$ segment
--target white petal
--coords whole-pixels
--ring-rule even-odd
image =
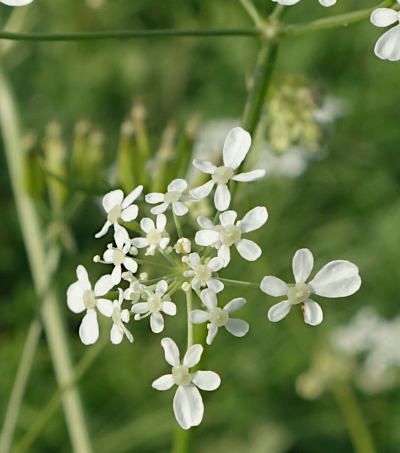
[[[378,40],[375,46],[374,50],[376,55],[380,58],[386,60],[392,61],[396,61],[400,60],[400,25],[398,25],[383,34]]]
[[[153,215],[156,215],[164,213],[168,208],[168,203],[162,203],[159,205],[154,207],[150,210]]]
[[[156,222],[157,230],[160,231],[164,231],[166,226],[167,220],[165,215],[163,214],[158,214],[156,218]]]
[[[153,230],[155,229],[155,225],[152,219],[148,218],[142,218],[140,222],[140,226],[142,230],[146,233],[148,233]]]
[[[147,302],[140,302],[135,304],[134,304],[131,309],[132,312],[136,314],[143,314],[148,312],[148,306]]]
[[[235,169],[242,163],[246,156],[250,148],[251,144],[251,137],[249,133],[243,129],[239,127],[234,127],[228,134],[225,140],[223,150],[223,161],[225,166]]]
[[[226,228],[227,227],[233,225],[234,225],[235,222],[237,217],[237,213],[233,210],[229,210],[224,212],[223,212],[219,215],[219,219],[222,226]]]
[[[207,338],[206,339],[206,343],[209,345],[211,345],[218,331],[218,327],[213,324],[209,323],[207,326],[208,330]]]
[[[170,389],[175,383],[174,379],[172,374],[166,374],[168,375],[164,375],[157,379],[152,383],[152,387],[160,391],[165,391]]]
[[[293,258],[292,263],[293,274],[295,279],[296,283],[302,282],[303,284],[307,280],[313,268],[314,262],[313,256],[310,250],[306,248],[302,248],[304,249],[297,250]]]
[[[114,250],[113,248],[109,248],[104,252],[103,256],[103,260],[107,263],[111,263],[113,262]]]
[[[203,350],[203,346],[199,344],[195,344],[190,347],[185,354],[183,360],[183,365],[189,367],[187,368],[191,368],[195,366],[200,361]]]
[[[80,265],[77,266],[76,273],[77,277],[80,284],[83,289],[91,289],[91,285],[89,280],[87,271],[84,266]]]
[[[84,290],[81,285],[79,281],[72,283],[69,287],[67,291],[67,304],[70,310],[75,313],[80,313],[85,309],[85,305],[83,299]]]
[[[33,2],[33,0],[1,0],[1,3],[3,3],[8,6],[16,6],[16,7],[20,6],[24,6],[29,4]]]
[[[210,180],[202,185],[189,191],[190,195],[194,197],[195,199],[199,200],[203,199],[209,195],[211,191],[215,184],[213,180]]]
[[[181,192],[181,193],[185,191],[187,187],[187,182],[183,179],[175,179],[169,184],[167,188],[168,192]]]
[[[281,296],[286,295],[288,291],[288,287],[286,283],[282,280],[276,277],[272,276],[265,276],[262,281],[260,285],[260,289],[265,293],[272,296],[277,297]]]
[[[197,218],[197,223],[203,228],[208,230],[210,229],[212,230],[214,226],[214,225],[211,220],[204,216],[200,216],[198,217]]]
[[[118,189],[108,193],[104,196],[102,201],[103,205],[104,208],[107,213],[111,211],[114,207],[121,204],[123,200],[123,195],[124,197],[122,190]]]
[[[160,193],[150,193],[145,195],[145,201],[150,204],[162,203],[164,200],[164,194]]]
[[[100,312],[101,313],[105,316],[107,317],[111,317],[113,312],[113,304],[111,301],[111,300],[100,298],[102,299],[96,299],[96,306]]]
[[[229,207],[231,199],[231,196],[227,185],[225,184],[218,184],[214,196],[214,201],[216,209],[220,211],[225,211]]]
[[[94,309],[88,309],[87,312],[83,318],[79,328],[79,335],[81,340],[83,344],[88,345],[92,344],[96,342],[99,336],[99,330],[96,312]]]
[[[178,201],[178,202],[173,203],[172,206],[173,213],[178,216],[182,216],[186,214],[188,212],[188,208],[181,202]]]
[[[123,210],[121,214],[121,216],[122,220],[128,222],[132,221],[137,218],[138,214],[138,209],[137,205],[131,205]]]
[[[125,268],[133,273],[137,272],[138,266],[136,262],[133,258],[129,257],[126,257],[123,264],[124,264]]]
[[[247,334],[247,333],[249,329],[249,324],[245,321],[240,319],[230,318],[225,325],[225,328],[233,335],[237,337],[241,337]]]
[[[122,266],[119,265],[115,266],[111,274],[112,283],[115,285],[117,285],[121,282],[122,272],[121,267]]]
[[[212,371],[198,371],[194,373],[192,381],[196,386],[202,390],[208,391],[212,391],[217,389],[220,385],[221,381],[220,376],[216,373]]]
[[[222,259],[224,263],[224,267],[225,267],[229,264],[230,260],[230,250],[229,246],[223,245],[219,248],[218,253],[218,257]]]
[[[124,309],[122,310],[121,311],[121,319],[124,323],[128,323],[130,319],[130,315],[129,311],[130,310]]]
[[[204,407],[200,393],[198,389],[193,385],[191,384],[186,386],[179,386],[174,396],[173,405],[174,413],[177,421],[183,429],[189,429],[190,427],[199,425],[203,417]]]
[[[173,316],[175,316],[177,311],[176,304],[171,301],[164,301],[162,304],[162,311],[168,315]]]
[[[159,246],[161,249],[165,249],[167,247],[170,240],[170,237],[165,237],[163,238],[162,238],[159,244]]]
[[[112,343],[115,344],[120,344],[123,338],[123,331],[119,325],[113,324],[113,325],[110,332],[110,338]]]
[[[139,238],[133,238],[131,241],[131,243],[134,247],[139,248],[143,248],[147,246],[148,244],[148,243],[147,239],[138,237]]]
[[[170,338],[166,337],[161,340],[161,346],[163,347],[165,354],[165,360],[172,366],[179,366],[180,362],[179,355],[179,351],[177,346],[175,342]]]
[[[268,213],[266,207],[255,207],[248,212],[243,218],[240,222],[240,227],[242,232],[245,233],[253,231],[259,229],[263,225],[264,225],[268,218]]]
[[[155,293],[160,296],[163,296],[168,290],[168,283],[164,280],[162,280],[158,282],[156,286]]]
[[[132,343],[134,340],[133,336],[129,330],[122,324],[121,327],[125,335],[130,343]]]
[[[358,267],[349,261],[341,260],[336,260],[327,264],[320,270],[309,284],[314,293],[320,296],[336,298],[337,297],[345,297],[354,294],[360,288],[361,284]]]
[[[268,317],[269,321],[273,322],[277,322],[283,319],[289,313],[291,309],[291,305],[289,301],[285,300],[274,305],[269,309],[268,313]]]
[[[224,284],[220,281],[216,279],[210,279],[206,281],[206,283],[207,287],[216,293],[220,293],[224,288]]]
[[[219,233],[217,231],[213,230],[199,230],[195,235],[195,243],[201,246],[209,246],[213,244],[218,241],[219,237]]]
[[[118,224],[114,224],[114,239],[116,244],[119,249],[122,249],[130,240],[129,235],[126,229]]]
[[[202,302],[209,310],[213,310],[217,305],[217,298],[215,292],[209,289],[205,289],[200,293],[200,297]]]
[[[202,285],[202,283],[200,279],[198,278],[194,278],[191,282],[191,287],[196,291],[198,291]]]
[[[398,12],[390,8],[376,8],[371,14],[370,19],[372,24],[379,27],[386,27],[395,23],[398,19]]]
[[[201,160],[197,159],[196,159],[194,160],[193,161],[193,166],[202,172],[208,174],[213,174],[216,168],[217,167],[208,161]]]
[[[216,272],[220,270],[223,266],[223,264],[224,264],[222,259],[217,257],[214,257],[208,262],[207,267],[210,269],[214,272]]]
[[[201,264],[201,260],[199,254],[196,252],[192,252],[194,253],[190,253],[188,257],[189,261],[189,264],[193,267],[195,267]]]
[[[224,310],[228,312],[229,313],[231,313],[243,307],[246,303],[246,299],[242,298],[237,298],[233,299],[228,303],[224,306]]]
[[[150,314],[150,324],[151,330],[155,333],[159,333],[163,331],[164,327],[164,319],[161,313],[157,312]]]
[[[210,316],[211,315],[207,312],[202,310],[194,310],[190,312],[190,317],[191,321],[195,324],[200,324],[205,322],[209,320]]]
[[[330,7],[336,4],[336,0],[319,0],[319,2],[322,6],[329,7]]]
[[[308,325],[315,326],[320,324],[323,320],[323,313],[321,308],[319,304],[314,301],[310,299],[309,299],[304,303],[303,314],[305,323],[310,324]]]
[[[95,234],[95,238],[99,238],[105,235],[108,231],[111,225],[111,223],[107,220],[100,231],[99,232]]]
[[[106,294],[112,289],[114,285],[112,281],[112,279],[110,275],[104,275],[97,281],[94,288],[94,292],[95,296],[102,296]]]
[[[243,182],[249,182],[260,179],[261,178],[265,176],[266,171],[263,169],[257,169],[252,171],[238,174],[233,176],[232,179],[236,181]]]
[[[236,247],[240,255],[245,259],[249,261],[254,261],[260,257],[262,253],[262,252],[259,246],[254,242],[247,239],[241,239],[236,245]]]
[[[123,201],[121,207],[123,208],[121,209],[125,209],[129,206],[141,195],[143,188],[143,187],[144,186],[140,185],[137,187],[128,194]]]

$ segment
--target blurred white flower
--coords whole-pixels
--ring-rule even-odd
[[[156,225],[153,220],[149,218],[145,218],[141,219],[140,226],[144,233],[146,233],[146,237],[142,238],[134,238],[131,240],[131,244],[139,249],[147,246],[146,255],[154,255],[156,248],[165,249],[170,241],[170,236],[165,230],[167,222],[166,216],[163,214],[158,214],[156,218]]]
[[[195,236],[195,241],[198,245],[205,246],[214,246],[218,251],[218,257],[222,259],[225,267],[230,263],[230,247],[234,245],[241,256],[248,261],[254,261],[259,258],[262,252],[261,248],[254,242],[250,240],[242,238],[242,234],[254,231],[264,225],[268,218],[268,213],[266,207],[256,207],[251,210],[240,220],[236,222],[237,213],[232,210],[223,212],[219,215],[220,225],[215,225],[207,218],[200,216],[197,220],[199,224],[203,229],[197,232]]]
[[[79,335],[83,344],[88,345],[95,343],[99,336],[99,330],[96,311],[96,307],[105,317],[111,317],[113,312],[113,304],[109,299],[100,298],[110,291],[113,286],[112,280],[110,275],[102,276],[96,283],[93,290],[86,270],[82,265],[78,265],[76,272],[78,280],[70,285],[67,291],[67,304],[70,310],[76,313],[80,313],[86,310],[86,314],[83,318],[79,328]]]
[[[190,190],[190,194],[196,199],[200,200],[208,196],[215,185],[217,185],[214,197],[215,208],[221,212],[229,208],[231,197],[227,184],[231,180],[245,182],[253,181],[263,177],[265,174],[265,170],[261,169],[235,175],[235,171],[244,160],[251,146],[251,137],[249,133],[240,127],[236,127],[230,131],[225,140],[223,151],[223,165],[218,167],[208,161],[196,159],[193,162],[194,167],[204,173],[211,175],[211,179],[204,184],[194,189]]]
[[[392,61],[396,61],[400,60],[400,24],[397,24],[381,36],[376,43],[374,50],[375,53],[380,59]],[[370,18],[372,24],[378,27],[387,27],[400,21],[400,13],[390,8],[378,8],[372,12]],[[400,4],[400,0],[396,1]]]
[[[204,407],[201,395],[198,389],[209,391],[216,390],[219,386],[221,381],[219,375],[212,371],[197,371],[190,374],[190,369],[199,363],[204,348],[199,344],[195,344],[188,349],[184,356],[182,363],[180,361],[180,356],[178,348],[175,342],[170,338],[162,338],[161,343],[165,353],[165,359],[172,367],[172,373],[164,375],[159,378],[152,383],[152,387],[158,390],[163,391],[169,390],[172,386],[177,385],[178,387],[173,400],[173,407],[176,420],[183,429],[188,429],[201,423],[204,412]]]
[[[298,3],[301,0],[271,0],[285,6],[290,6]],[[337,0],[319,0],[319,2],[322,6],[329,7],[335,5]]]
[[[150,193],[145,196],[146,203],[153,204],[160,203],[159,205],[152,208],[151,213],[155,215],[165,212],[170,205],[172,205],[172,210],[175,215],[179,216],[183,216],[188,212],[188,208],[182,203],[182,197],[187,188],[187,182],[183,179],[175,179],[168,185],[166,194],[158,193]]]
[[[206,289],[201,292],[200,297],[202,302],[207,309],[208,310],[193,310],[190,314],[191,321],[196,324],[207,322],[208,335],[206,341],[208,345],[211,345],[218,331],[218,327],[223,327],[234,336],[239,337],[246,335],[249,329],[249,325],[247,322],[240,319],[230,318],[230,314],[244,306],[247,300],[243,298],[236,298],[227,303],[223,308],[217,307],[217,297],[214,291]]]
[[[29,4],[33,2],[33,0],[0,0],[0,3],[2,3],[8,6],[24,6]]]
[[[310,276],[314,263],[313,254],[307,249],[300,249],[295,253],[292,264],[295,281],[295,285],[288,285],[280,279],[273,276],[265,276],[262,281],[260,287],[262,291],[274,297],[287,296],[287,299],[271,307],[268,312],[268,319],[273,322],[277,322],[284,318],[290,311],[293,305],[301,304],[303,311],[304,321],[308,324],[314,326],[320,324],[323,319],[323,314],[320,305],[310,298],[311,294],[330,298],[345,297],[353,294],[360,288],[361,284],[358,267],[349,261],[341,260],[332,261],[325,265],[308,284],[306,281]]]
[[[162,313],[172,316],[176,315],[176,306],[166,294],[168,290],[168,285],[165,280],[161,280],[157,284],[154,292],[147,289],[145,291],[148,301],[135,303],[131,308],[132,312],[136,314],[135,319],[138,320],[150,316],[150,324],[151,330],[155,333],[160,333],[164,328],[164,319]]]
[[[128,323],[130,319],[129,309],[122,309],[121,306],[124,299],[124,293],[121,288],[118,288],[119,294],[118,300],[114,300],[113,304],[112,317],[113,325],[111,329],[110,336],[111,342],[114,344],[120,344],[125,334],[128,340],[132,343],[134,339],[132,335],[129,331],[125,326],[124,323]]]
[[[191,278],[191,286],[194,290],[198,290],[203,287],[206,286],[211,289],[216,293],[221,292],[224,288],[224,284],[220,281],[214,278],[213,277],[213,273],[219,271],[223,266],[223,262],[220,258],[216,257],[209,259],[201,259],[198,253],[192,253],[183,261],[192,269],[190,270],[184,271],[183,276]]]

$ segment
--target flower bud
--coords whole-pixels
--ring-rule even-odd
[[[191,243],[189,239],[185,238],[180,238],[176,243],[174,246],[176,253],[181,254],[189,254],[191,251]]]

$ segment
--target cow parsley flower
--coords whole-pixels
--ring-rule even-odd
[[[247,322],[240,319],[230,318],[230,314],[244,306],[247,300],[243,298],[237,298],[233,299],[222,308],[217,306],[217,297],[213,290],[206,289],[201,292],[200,297],[207,310],[193,310],[190,314],[191,321],[196,324],[207,322],[208,335],[206,341],[208,345],[211,345],[218,331],[218,327],[223,327],[234,336],[239,337],[246,335],[249,329],[249,325]]]
[[[156,218],[156,225],[153,220],[149,218],[145,218],[141,219],[140,226],[144,233],[146,233],[146,237],[142,238],[133,238],[130,243],[135,247],[140,248],[138,249],[147,247],[146,256],[150,255],[154,255],[156,248],[164,249],[166,248],[170,240],[169,234],[165,230],[167,220],[165,214],[158,214]]]
[[[262,252],[261,248],[254,242],[250,240],[242,238],[242,234],[250,232],[260,228],[268,220],[268,213],[266,207],[256,207],[251,210],[240,220],[236,222],[237,213],[232,210],[223,212],[219,215],[220,225],[214,225],[209,219],[200,216],[197,221],[203,229],[197,232],[195,236],[195,241],[198,245],[205,246],[214,246],[218,251],[218,257],[222,259],[225,267],[230,263],[230,247],[234,245],[241,256],[248,261],[254,261],[259,258]]]
[[[158,193],[150,193],[145,196],[145,201],[150,204],[160,203],[159,205],[152,208],[151,213],[155,215],[165,212],[170,205],[172,205],[172,210],[175,215],[179,216],[183,216],[188,212],[188,208],[182,203],[183,195],[187,188],[187,182],[183,179],[175,179],[168,185],[166,194]]]
[[[119,189],[111,191],[104,196],[102,202],[104,209],[107,214],[107,219],[102,229],[94,236],[97,238],[104,236],[108,231],[112,224],[114,227],[115,231],[123,229],[123,230],[127,231],[122,227],[118,223],[120,219],[127,222],[135,220],[138,214],[138,206],[132,203],[141,195],[143,188],[142,184],[137,187],[129,194],[125,198],[123,191]]]
[[[224,284],[220,281],[214,278],[213,277],[213,273],[219,271],[223,266],[223,262],[220,258],[216,257],[209,259],[201,259],[198,253],[192,253],[183,261],[192,269],[190,270],[184,271],[183,276],[191,278],[191,286],[194,290],[198,290],[201,288],[206,286],[211,289],[216,293],[221,292],[224,288]]]
[[[130,284],[128,288],[125,289],[124,294],[124,299],[129,301],[134,304],[135,303],[139,302],[143,295],[146,294],[147,287],[139,280],[135,278],[135,279],[130,280]],[[122,276],[124,279],[124,277],[125,272]],[[131,273],[132,277],[135,277],[132,275]]]
[[[290,311],[293,305],[301,304],[303,311],[304,321],[308,324],[314,326],[320,324],[323,319],[323,313],[319,304],[310,299],[311,294],[330,298],[345,297],[354,294],[361,287],[361,280],[358,267],[354,264],[348,261],[342,260],[336,260],[328,263],[321,269],[309,283],[306,282],[310,275],[313,268],[314,260],[311,251],[307,249],[300,249],[295,253],[292,264],[293,272],[295,280],[294,284],[289,285],[280,279],[273,276],[265,276],[262,281],[260,287],[263,292],[275,297],[284,296],[288,298],[271,307],[268,312],[268,319],[273,322],[277,322],[284,318]]]
[[[129,322],[130,318],[129,310],[121,308],[124,297],[124,293],[121,288],[118,288],[119,294],[118,300],[114,300],[113,305],[112,317],[113,325],[110,332],[110,339],[113,344],[120,344],[125,334],[128,340],[132,343],[134,339],[132,335],[129,331],[124,324]]]
[[[100,298],[110,291],[113,286],[112,280],[110,275],[102,276],[96,283],[93,290],[89,280],[87,271],[82,265],[78,265],[76,272],[78,280],[70,285],[67,291],[67,304],[70,310],[76,313],[80,313],[86,310],[86,314],[83,318],[79,328],[79,335],[83,344],[88,345],[95,343],[99,336],[99,330],[96,311],[96,307],[105,317],[111,317],[113,312],[113,304],[109,299]]]
[[[151,330],[155,333],[159,333],[163,331],[164,327],[164,319],[162,313],[172,316],[176,315],[176,306],[166,294],[168,290],[168,283],[164,280],[162,280],[157,283],[154,293],[148,289],[145,290],[147,301],[135,303],[131,308],[132,312],[136,314],[135,319],[138,320],[150,316],[150,324]]]
[[[261,169],[235,175],[235,172],[244,160],[251,146],[251,137],[249,133],[240,127],[236,127],[231,130],[225,140],[223,151],[223,165],[218,167],[208,161],[195,159],[193,162],[194,167],[204,173],[211,175],[211,179],[204,184],[191,190],[190,193],[194,198],[200,200],[208,196],[215,185],[217,185],[214,197],[215,208],[221,212],[229,208],[231,197],[227,184],[231,180],[245,182],[253,181],[263,177],[265,174],[265,170]]]
[[[400,60],[400,24],[397,24],[381,36],[376,43],[374,50],[375,53],[380,59],[392,61],[396,61]],[[370,19],[372,24],[378,27],[387,27],[400,21],[400,13],[390,8],[378,8],[372,12]],[[400,4],[400,0],[396,1]]]
[[[130,245],[126,244],[122,247],[115,247],[114,248],[112,244],[108,244],[107,249],[103,255],[103,262],[97,255],[94,259],[95,262],[100,262],[106,264],[113,264],[114,268],[111,274],[112,281],[114,285],[118,285],[121,281],[122,275],[122,265],[129,271],[133,273],[137,271],[138,267],[137,262],[131,257],[127,255],[130,249]]]
[[[2,3],[8,6],[24,6],[29,4],[33,2],[33,0],[0,0],[0,3]]]
[[[178,387],[173,400],[173,408],[176,420],[183,429],[188,429],[201,423],[204,412],[204,407],[201,395],[199,390],[211,391],[217,389],[220,385],[221,380],[218,374],[212,371],[197,371],[190,374],[190,369],[199,363],[204,348],[200,344],[196,344],[190,347],[185,354],[182,363],[180,360],[180,356],[178,348],[175,342],[170,338],[162,338],[161,343],[165,353],[165,359],[172,367],[172,373],[164,375],[157,379],[152,383],[152,387],[158,390],[163,391],[169,390],[172,386],[177,385]]]
[[[296,4],[300,2],[300,0],[271,0],[285,6],[290,6]],[[337,0],[319,0],[319,2],[322,6],[329,7],[335,5]]]

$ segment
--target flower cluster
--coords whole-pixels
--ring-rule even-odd
[[[113,243],[108,244],[102,256],[96,254],[94,261],[105,265],[106,272],[92,287],[86,269],[80,264],[77,269],[77,281],[71,284],[67,292],[67,305],[74,313],[85,313],[78,330],[81,340],[86,346],[95,343],[99,336],[98,313],[111,319],[110,339],[113,344],[119,344],[125,338],[132,343],[134,338],[127,324],[149,318],[151,332],[161,334],[168,326],[168,317],[178,315],[181,310],[177,296],[181,289],[187,296],[187,311],[185,318],[189,324],[205,324],[208,331],[206,343],[211,345],[221,327],[236,337],[243,337],[249,330],[249,323],[236,317],[236,313],[247,303],[245,298],[237,297],[220,306],[226,284],[244,284],[219,276],[229,265],[236,252],[245,260],[253,262],[262,255],[261,247],[247,236],[262,227],[269,218],[265,206],[256,206],[240,217],[232,208],[232,183],[253,181],[265,176],[263,168],[242,173],[241,167],[251,145],[251,138],[248,132],[237,126],[227,134],[222,153],[222,165],[217,166],[207,161],[194,159],[193,166],[210,177],[209,181],[190,189],[184,179],[175,179],[168,184],[166,193],[149,193],[144,195],[142,184],[125,196],[122,190],[113,190],[103,197],[102,203],[107,219],[95,238],[100,238],[113,231]],[[347,261],[334,261],[324,266],[310,282],[306,284],[313,265],[313,257],[306,248],[296,253],[292,264],[296,283],[290,286],[275,277],[265,276],[261,283],[261,290],[273,296],[286,296],[286,300],[269,309],[268,316],[271,321],[278,321],[286,315],[293,305],[299,304],[303,307],[305,321],[314,326],[322,322],[322,312],[319,304],[308,297],[312,294],[328,297],[344,297],[357,291],[361,283],[357,267]],[[161,340],[166,360],[172,367],[172,372],[153,382],[153,388],[166,391],[174,385],[178,386],[173,402],[175,417],[182,428],[187,429],[200,423],[203,417],[204,408],[199,390],[212,391],[220,386],[220,377],[215,372],[192,370],[200,361],[203,345],[193,343],[193,334],[188,334],[188,348],[181,362],[177,345],[169,336]],[[182,236],[185,225],[180,223],[196,204],[210,194],[215,186],[214,202],[216,214],[213,220],[200,215],[197,219],[198,229],[191,238]],[[147,272],[138,272],[142,266],[147,266],[155,275],[150,278]],[[170,273],[160,276],[156,275],[159,269],[167,269]],[[194,308],[192,294],[197,296]],[[158,257],[153,261],[148,260],[153,256]],[[249,284],[258,288],[258,283]]]

